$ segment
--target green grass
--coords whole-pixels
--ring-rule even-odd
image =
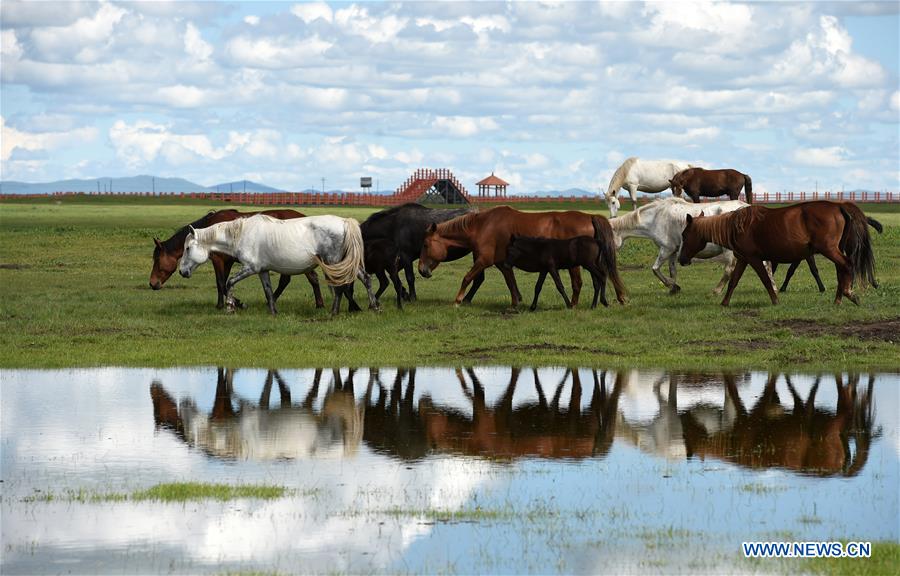
[[[618,367],[651,366],[679,369],[735,368],[898,369],[897,338],[869,334],[871,326],[900,318],[900,213],[897,206],[871,205],[862,207],[888,227],[883,235],[873,235],[880,288],[862,293],[862,305],[832,306],[835,283],[833,265],[820,258],[818,263],[829,292],[819,295],[805,266],[798,272],[779,306],[772,306],[756,276],[746,273],[728,309],[722,309],[711,291],[722,271],[718,265],[695,265],[677,270],[683,293],[670,297],[649,269],[657,251],[649,241],[630,239],[620,253],[620,265],[631,303],[589,310],[591,291],[588,277],[579,310],[567,310],[550,282],[545,285],[537,313],[509,310],[509,294],[499,273],[491,269],[473,305],[454,308],[451,303],[471,260],[442,264],[430,280],[417,278],[419,301],[399,311],[394,308],[392,287],[382,297],[383,312],[342,313],[337,319],[313,308],[311,290],[303,277],[296,277],[279,302],[279,317],[269,317],[259,282],[251,277],[237,286],[236,295],[250,305],[232,316],[215,309],[215,286],[211,266],[203,265],[189,281],[175,275],[160,292],[148,288],[153,236],[168,237],[176,228],[221,205],[182,202],[155,198],[123,200],[78,198],[71,201],[3,201],[0,210],[0,366],[42,368],[103,365],[149,366],[208,365],[304,367],[346,365],[366,366],[498,364]],[[333,213],[364,219],[374,208],[302,208],[309,214]],[[536,275],[517,272],[521,292],[529,303]],[[527,208],[571,209],[570,203]]]
[[[28,502],[45,502],[60,501],[84,503],[138,501],[181,502],[207,500],[227,501],[237,499],[279,499],[288,493],[286,488],[280,486],[250,485],[241,484],[235,485],[189,482],[178,482],[174,483],[161,483],[147,489],[133,492],[129,494],[113,492],[97,492],[84,489],[70,490],[58,496],[51,491],[41,492],[24,500]]]

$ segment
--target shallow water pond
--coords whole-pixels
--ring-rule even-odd
[[[741,541],[900,540],[898,496],[900,473],[900,375],[721,373],[681,373],[550,368],[473,367],[466,368],[275,370],[205,368],[2,371],[2,574],[28,573],[383,572],[598,573],[744,570]],[[174,501],[137,498],[138,492],[171,481],[286,487],[281,497]]]

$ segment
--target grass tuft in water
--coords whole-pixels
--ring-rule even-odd
[[[264,499],[275,499],[283,497],[287,492],[286,488],[278,486],[252,485],[234,485],[186,482],[178,483],[162,483],[142,491],[134,492],[131,496],[131,500],[156,500],[166,502],[180,502],[209,499],[223,501],[243,498]]]

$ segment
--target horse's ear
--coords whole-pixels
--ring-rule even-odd
[[[160,241],[158,237],[154,237],[153,239],[156,246],[157,247],[161,249],[162,249],[162,246]]]
[[[190,225],[188,226],[189,230],[189,234],[195,235],[196,237],[196,232],[192,225]]]
[[[702,212],[697,216],[700,217],[705,217],[705,215],[704,211],[700,211]]]
[[[693,220],[693,219],[692,215],[688,214],[686,216],[686,222],[687,226],[690,226],[692,224]]]
[[[431,223],[427,230],[428,233],[435,233],[437,230],[437,224],[435,223]]]

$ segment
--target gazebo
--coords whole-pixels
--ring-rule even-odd
[[[477,182],[479,198],[491,197],[506,197],[507,193],[507,188],[509,184],[505,181],[498,177],[492,172],[491,175],[478,182]],[[493,195],[490,193],[493,188]]]

